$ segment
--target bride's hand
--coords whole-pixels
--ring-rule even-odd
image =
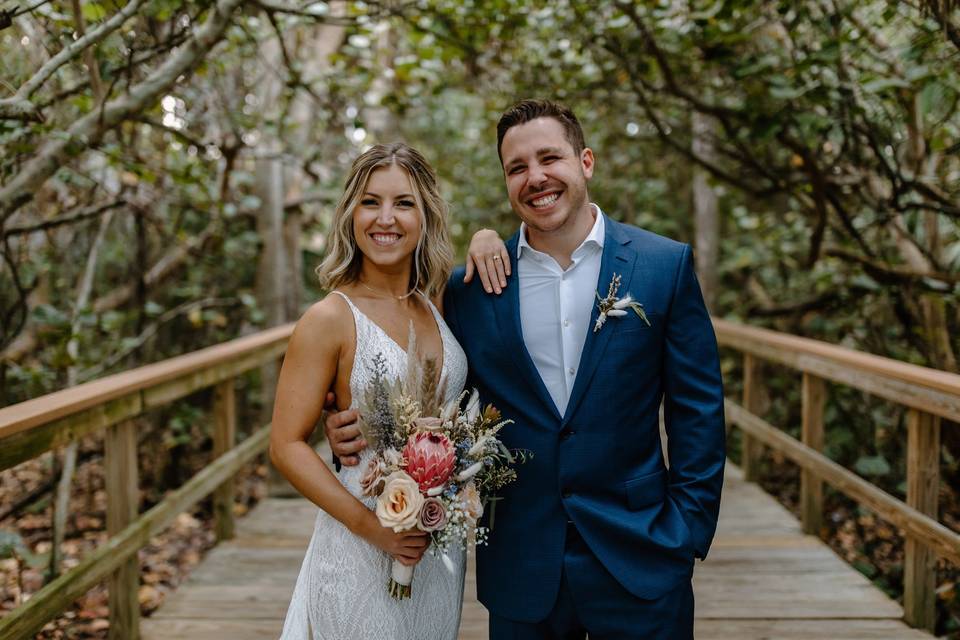
[[[373,522],[368,525],[367,541],[384,551],[397,561],[406,566],[413,566],[419,562],[430,543],[430,539],[428,534],[417,529],[398,533],[394,532],[391,528],[383,527],[372,513]]]
[[[487,293],[495,292],[499,295],[506,286],[506,277],[511,274],[510,258],[504,243],[495,231],[488,229],[482,229],[473,235],[468,249],[464,282],[471,282],[475,271],[479,276],[482,284]]]

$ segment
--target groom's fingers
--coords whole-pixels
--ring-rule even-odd
[[[323,400],[323,408],[329,411],[335,411],[337,407],[337,396],[331,391],[327,391],[327,395]]]

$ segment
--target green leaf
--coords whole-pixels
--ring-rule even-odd
[[[855,463],[855,469],[860,475],[867,476],[883,476],[889,474],[891,469],[889,464],[885,458],[880,454],[875,456],[861,456]]]

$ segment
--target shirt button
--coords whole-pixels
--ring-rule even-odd
[[[569,367],[568,372],[570,375],[574,375],[575,371],[575,369],[574,368],[570,368]]]
[[[568,327],[570,323],[569,319],[565,319],[563,322],[563,326],[566,327]]]

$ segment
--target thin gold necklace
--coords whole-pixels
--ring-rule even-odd
[[[417,291],[417,288],[412,289],[404,295],[398,296],[386,291],[378,290],[368,285],[364,282],[358,278],[357,282],[370,291],[376,293],[380,295],[387,296],[394,299],[398,301],[402,301],[409,297]]]

